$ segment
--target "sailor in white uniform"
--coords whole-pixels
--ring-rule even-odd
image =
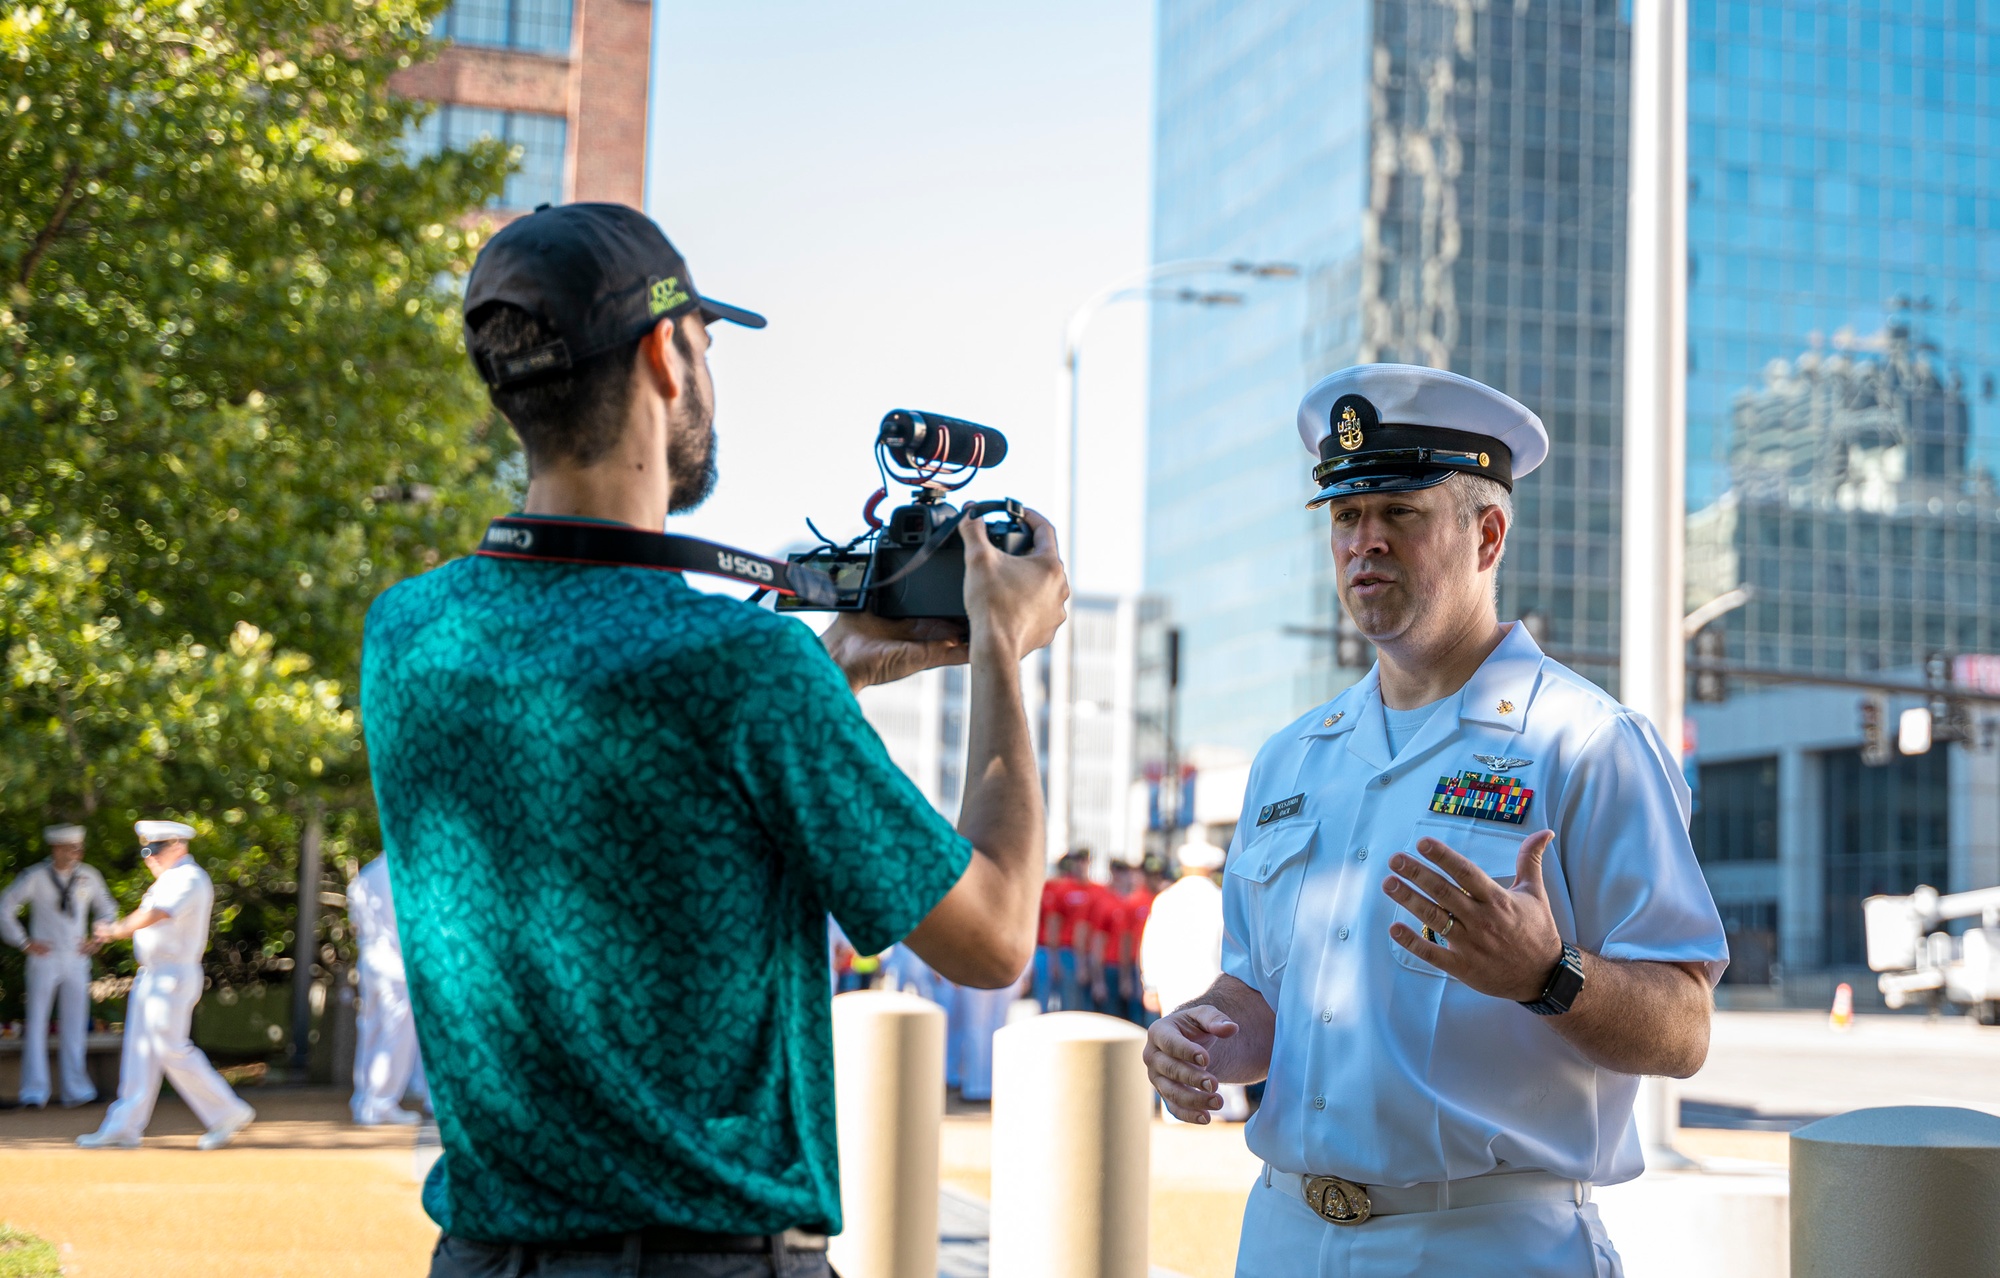
[[[47,1038],[52,1005],[59,1013],[60,1102],[68,1108],[94,1101],[98,1095],[86,1069],[86,1044],[89,1026],[90,956],[99,946],[90,936],[90,919],[102,922],[117,918],[117,908],[101,872],[83,862],[84,830],[80,825],[50,825],[44,832],[51,856],[25,869],[0,895],[0,941],[26,953],[25,998],[27,1014],[18,1100],[24,1106],[44,1107],[51,1095]],[[24,931],[17,915],[24,906],[30,910],[29,927]]]
[[[189,855],[188,842],[196,833],[193,827],[174,821],[144,820],[135,823],[143,860],[155,878],[136,910],[117,922],[97,925],[94,934],[99,943],[131,938],[140,968],[128,997],[118,1099],[111,1105],[98,1131],[77,1138],[80,1148],[138,1148],[152,1115],[163,1074],[207,1129],[197,1144],[201,1150],[220,1149],[255,1118],[254,1109],[238,1097],[189,1038],[192,1016],[203,987],[202,957],[206,947],[215,891],[207,874]]]
[[[1494,591],[1511,519],[1511,487],[1548,453],[1541,421],[1506,395],[1444,371],[1378,364],[1337,372],[1307,394],[1298,417],[1328,514],[1340,601],[1379,662],[1359,683],[1273,736],[1256,759],[1225,877],[1224,973],[1201,998],[1156,1023],[1145,1052],[1156,1087],[1180,1116],[1205,1121],[1221,1084],[1268,1077],[1267,1093],[1245,1136],[1267,1165],[1245,1208],[1238,1275],[1619,1275],[1621,1264],[1590,1200],[1591,1186],[1629,1180],[1643,1170],[1632,1110],[1640,1075],[1694,1073],[1707,1051],[1712,986],[1728,962],[1724,933],[1687,838],[1688,790],[1655,725],[1543,654],[1522,626],[1497,620]]]
[[[390,882],[387,855],[371,860],[348,886],[347,907],[356,938],[360,984],[351,1114],[359,1125],[412,1125],[423,1121],[418,1113],[401,1107],[406,1093],[429,1103],[411,1005]]]

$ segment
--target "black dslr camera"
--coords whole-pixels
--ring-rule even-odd
[[[897,409],[882,418],[875,449],[884,484],[863,507],[869,529],[843,545],[820,535],[823,546],[787,557],[793,566],[824,575],[834,583],[834,603],[808,602],[794,596],[779,596],[779,611],[839,610],[868,611],[885,618],[966,618],[963,596],[964,548],[957,531],[961,523],[1004,515],[983,525],[991,544],[1012,555],[1026,555],[1033,547],[1033,534],[1016,499],[974,502],[959,510],[943,499],[969,482],[979,469],[998,465],[1008,451],[1005,438],[997,430],[941,415]],[[885,523],[875,512],[888,493],[891,480],[915,488],[914,501],[893,511]]]

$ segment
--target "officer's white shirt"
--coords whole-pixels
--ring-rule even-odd
[[[151,907],[167,912],[170,917],[136,931],[132,937],[137,961],[144,968],[199,964],[206,947],[214,894],[208,874],[189,857],[158,876],[142,898],[141,908]]]
[[[119,914],[102,873],[86,862],[79,862],[72,872],[70,913],[61,910],[61,885],[51,860],[41,861],[22,871],[0,896],[0,940],[18,949],[30,939],[50,945],[53,955],[78,955],[78,946],[88,938],[91,920],[113,921]],[[29,927],[24,931],[17,915],[24,905],[30,908]]]
[[[1506,1165],[1601,1184],[1630,1180],[1644,1169],[1631,1112],[1638,1078],[1596,1068],[1527,1008],[1475,992],[1410,954],[1388,934],[1391,923],[1419,924],[1381,891],[1391,856],[1429,835],[1455,849],[1502,883],[1512,883],[1521,840],[1541,829],[1557,832],[1544,858],[1544,879],[1562,938],[1609,959],[1704,962],[1712,984],[1728,963],[1724,931],[1688,840],[1689,790],[1651,723],[1543,654],[1517,623],[1455,698],[1447,698],[1393,760],[1389,757],[1377,671],[1271,738],[1255,761],[1225,876],[1224,971],[1259,990],[1277,1013],[1267,1094],[1246,1132],[1250,1148],[1278,1170],[1344,1177],[1364,1184],[1405,1185],[1476,1176]],[[1441,778],[1467,771],[1503,775],[1534,791],[1521,824],[1429,811]],[[1519,761],[1502,773],[1477,753]],[[1295,815],[1280,815],[1292,796],[1303,796]]]
[[[347,906],[350,920],[356,932],[358,958],[369,973],[378,979],[404,981],[406,977],[388,868],[386,854],[376,858],[364,867],[347,888]]]

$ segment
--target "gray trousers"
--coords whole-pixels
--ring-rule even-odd
[[[429,1278],[839,1278],[828,1266],[824,1252],[789,1251],[779,1247],[769,1254],[703,1254],[644,1252],[637,1234],[631,1236],[624,1253],[564,1251],[559,1244],[487,1244],[442,1234],[433,1252]]]

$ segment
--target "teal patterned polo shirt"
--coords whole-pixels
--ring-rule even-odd
[[[376,600],[367,620],[361,702],[416,1020],[444,1148],[422,1191],[425,1210],[449,1234],[490,1242],[558,1240],[663,1224],[733,1234],[840,1229],[826,918],[831,913],[862,953],[883,950],[913,929],[964,872],[972,850],[891,762],[837,668],[807,627],[735,599],[695,592],[671,572],[470,558],[396,585]]]

